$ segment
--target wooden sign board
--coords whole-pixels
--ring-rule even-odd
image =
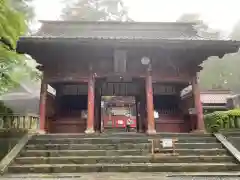
[[[196,109],[194,108],[189,108],[188,110],[190,115],[196,114]]]
[[[152,139],[148,140],[151,142],[151,148],[152,146],[151,151],[152,155],[154,155],[156,153],[161,153],[164,149],[164,148],[172,152],[173,155],[176,155],[175,148],[175,144],[178,140],[175,138],[164,138],[160,139]]]
[[[161,140],[162,142],[162,147],[165,148],[172,148],[173,146],[173,139],[163,139]]]

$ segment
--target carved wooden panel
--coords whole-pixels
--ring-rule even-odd
[[[59,91],[59,95],[84,95],[88,93],[88,88],[87,84],[76,84],[72,85],[62,85],[59,89],[60,93]]]
[[[109,83],[104,83],[101,88],[101,92],[104,97],[104,95],[113,96],[124,96],[135,95],[139,93],[139,90],[136,84],[132,83],[117,83],[107,82]]]
[[[167,85],[157,84],[153,84],[153,92],[154,94],[163,95],[172,95],[177,94],[177,91],[176,86],[172,85]]]

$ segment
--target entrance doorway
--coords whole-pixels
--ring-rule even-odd
[[[88,84],[86,83],[58,83],[60,84],[55,84],[55,86],[57,90],[57,92],[55,100],[55,115],[52,119],[48,119],[49,128],[49,132],[52,133],[83,133],[86,129],[87,115],[87,111],[88,99],[87,92]]]
[[[101,132],[111,131],[116,132],[122,131],[126,131],[127,121],[130,127],[130,130],[134,132],[137,131],[138,125],[138,120],[137,105],[140,88],[139,78],[135,79],[131,77],[117,76],[109,76],[111,77],[99,78],[96,81],[95,97],[96,101],[95,105],[95,109],[101,105],[100,111],[96,110],[95,117],[96,124],[99,124],[101,128]]]
[[[106,131],[121,132],[125,131],[136,132],[137,126],[136,102],[136,101],[134,96],[102,96],[101,102],[102,102],[101,120],[102,124],[102,130],[106,132]]]

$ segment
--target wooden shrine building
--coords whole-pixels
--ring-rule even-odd
[[[137,131],[152,134],[158,132],[179,132],[204,131],[204,124],[197,74],[201,69],[200,64],[210,56],[222,57],[228,53],[234,53],[238,51],[240,43],[235,41],[209,40],[199,37],[192,23],[155,23],[133,22],[94,22],[60,21],[42,21],[42,25],[38,33],[33,36],[23,37],[18,41],[17,52],[29,54],[40,63],[43,74],[40,103],[40,128],[42,132],[57,133],[78,133],[82,132],[93,133],[101,130],[103,125],[101,117],[101,96],[133,96],[137,105]],[[181,90],[190,84],[192,84],[193,92],[192,100],[194,107],[190,107],[180,97]],[[56,96],[52,98],[47,96],[47,83],[56,90]],[[196,109],[194,113],[189,113],[190,108]],[[154,111],[158,111],[158,117],[154,117]]]

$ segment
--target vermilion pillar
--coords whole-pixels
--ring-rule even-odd
[[[205,128],[203,114],[203,110],[201,101],[200,96],[200,91],[199,87],[198,80],[197,76],[196,76],[192,78],[192,89],[194,100],[195,109],[197,118],[197,127],[196,131],[203,131],[204,133]]]
[[[95,94],[95,78],[93,74],[94,73],[90,73],[90,75],[88,81],[88,109],[87,126],[87,130],[86,128],[85,133],[90,134],[94,133],[94,110]]]
[[[150,134],[155,134],[156,132],[155,128],[154,113],[153,96],[152,78],[151,71],[151,67],[150,64],[147,71],[146,82],[146,92],[147,108],[147,118],[148,126],[147,133]]]
[[[46,131],[46,107],[47,91],[47,85],[42,79],[41,88],[40,95],[39,110],[39,132],[41,133],[45,133]]]

